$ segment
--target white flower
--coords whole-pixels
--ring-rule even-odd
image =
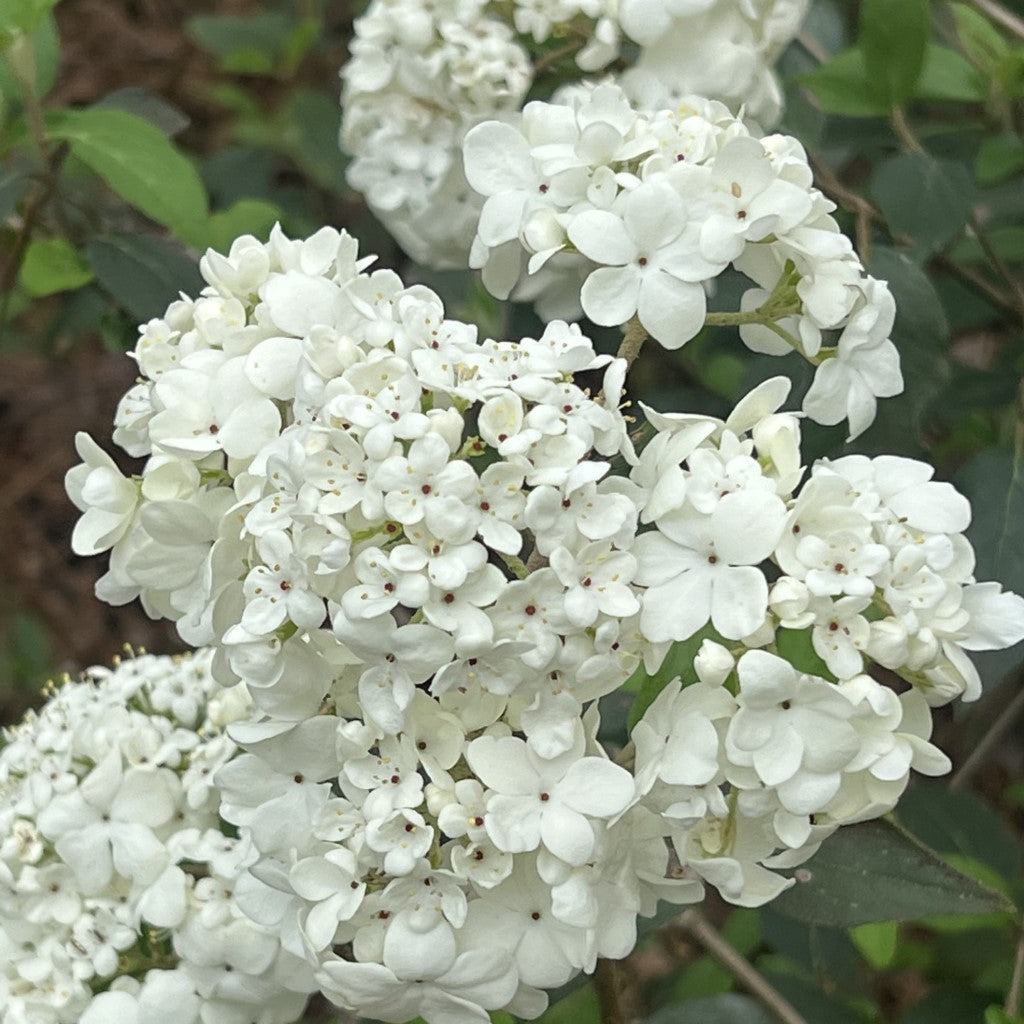
[[[868,279],[862,287],[863,299],[861,308],[852,315],[840,338],[835,358],[826,360],[819,366],[803,404],[804,411],[818,422],[831,425],[849,418],[851,440],[863,432],[875,418],[876,397],[893,397],[904,389],[897,351],[889,338],[895,315],[895,303],[885,283]]]
[[[698,282],[705,276],[703,261],[695,257],[695,246],[686,236],[689,223],[684,202],[670,186],[657,182],[642,184],[624,199],[621,216],[601,210],[587,211],[574,218],[569,228],[569,238],[581,253],[602,266],[591,273],[583,287],[581,298],[585,314],[597,323],[611,326],[623,324],[636,314],[641,324],[667,348],[676,349],[696,335],[703,325],[706,308],[705,292]]]
[[[65,486],[72,501],[84,514],[76,524],[72,536],[71,545],[76,554],[87,555],[95,554],[107,549],[123,537],[130,527],[140,496],[134,483],[122,475],[111,458],[85,433],[79,431],[75,438],[76,451],[85,462],[68,471],[65,477]]]
[[[595,839],[589,819],[612,818],[626,808],[633,795],[633,782],[628,772],[604,759],[592,756],[581,757],[581,743],[559,757],[544,761],[523,741],[513,737],[498,738],[485,736],[471,742],[467,749],[467,760],[479,779],[495,793],[488,799],[485,825],[488,835],[499,849],[513,853],[536,849],[541,844],[561,859],[571,864],[583,864],[593,851]]]
[[[686,639],[710,621],[723,636],[737,640],[752,633],[762,624],[768,604],[768,587],[763,573],[755,567],[772,553],[782,533],[785,516],[784,504],[773,493],[743,490],[722,497],[711,516],[684,510],[666,515],[658,522],[658,531],[640,536],[634,548],[639,564],[636,580],[649,588],[644,592],[641,625],[645,635],[653,641]]]

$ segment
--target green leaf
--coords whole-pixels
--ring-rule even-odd
[[[204,284],[195,264],[179,247],[166,240],[144,235],[108,234],[88,241],[86,250],[89,261],[101,285],[127,310],[139,321],[143,322],[162,314],[168,305],[177,298],[180,291],[195,296]]]
[[[960,233],[970,214],[973,197],[973,181],[969,170],[959,162],[939,159],[923,154],[893,156],[877,166],[871,181],[871,193],[885,217],[894,235],[909,235],[926,252],[935,252]]]
[[[688,639],[673,644],[659,670],[649,676],[641,666],[626,683],[626,688],[637,693],[629,714],[627,724],[630,732],[653,701],[672,680],[680,677],[684,685],[695,682],[697,678],[693,665],[693,661],[704,639],[721,639],[710,624]]]
[[[723,994],[731,991],[735,985],[731,974],[710,956],[702,956],[687,965],[681,972],[673,990],[673,1001],[681,1002]]]
[[[880,402],[875,423],[858,444],[861,450],[908,454],[923,454],[931,406],[936,402],[952,376],[946,349],[949,327],[942,305],[931,280],[920,266],[903,253],[883,246],[874,246],[871,251],[870,270],[874,276],[888,281],[895,300],[897,313],[892,336],[900,355],[905,386],[904,393],[897,400]]]
[[[593,986],[589,984],[577,989],[555,1003],[537,1020],[536,1024],[600,1024],[601,1017],[599,1003]]]
[[[841,52],[814,71],[799,77],[798,81],[807,86],[815,96],[821,109],[827,113],[851,117],[874,117],[887,115],[889,106],[877,98],[868,80],[863,52],[855,47]]]
[[[1016,460],[1012,452],[1004,448],[993,448],[978,453],[957,473],[954,482],[972,504],[972,520],[966,534],[975,551],[977,564],[974,575],[980,580],[998,579],[1006,588],[1019,592],[1024,591],[1024,466]],[[1005,651],[983,652],[972,656],[984,686],[987,690],[1020,662],[1019,650],[1010,649]]]
[[[984,102],[989,96],[989,80],[955,50],[931,42],[926,49],[924,65],[914,94],[919,98],[937,100],[972,102]]]
[[[340,126],[340,106],[335,95],[307,90],[297,90],[282,111],[280,141],[281,147],[307,175],[323,188],[338,193],[346,191],[345,180],[346,159],[338,146],[338,134]]]
[[[194,240],[207,219],[207,197],[198,173],[189,159],[156,127],[142,118],[118,109],[93,109],[52,111],[46,118],[48,134],[52,139],[68,142],[74,155],[96,173],[127,202],[186,241]]]
[[[204,235],[203,247],[210,247],[219,252],[226,253],[235,239],[244,234],[251,234],[261,239],[267,237],[274,224],[281,220],[282,212],[277,206],[264,200],[250,199],[241,199],[234,203],[229,209],[212,214],[209,219]]]
[[[1024,260],[1024,227],[1014,226],[1006,226],[988,230],[986,234],[992,249],[1004,260],[1014,263]],[[968,264],[988,263],[989,258],[984,249],[975,237],[966,237],[956,244],[950,252],[950,257],[956,262]]]
[[[900,1024],[969,1024],[980,1019],[992,997],[971,990],[960,983],[939,986],[914,1005],[900,1020]]]
[[[187,20],[186,27],[188,32],[199,45],[219,58],[220,69],[230,73],[261,75],[290,75],[302,60],[317,35],[321,23],[315,19],[299,19],[282,12],[264,12],[251,15],[197,15]]]
[[[40,297],[80,287],[93,279],[94,275],[83,255],[63,238],[35,239],[28,243],[20,272],[20,283],[27,293],[35,297]]]
[[[908,920],[932,914],[986,914],[1013,910],[1007,899],[956,870],[898,826],[886,821],[873,821],[839,829],[797,874],[797,884],[779,897],[772,906],[778,911],[808,923],[847,928],[871,922]]]
[[[1024,1017],[1016,1015],[1011,1017],[1001,1006],[993,1005],[986,1008],[984,1019],[984,1024],[1024,1024]]]
[[[32,33],[60,0],[0,0],[0,47],[5,47],[16,37]]]
[[[142,118],[161,130],[167,137],[174,137],[190,125],[190,118],[181,109],[159,96],[140,86],[133,85],[118,89],[105,95],[93,105],[93,109],[113,109],[122,110]]]
[[[901,106],[912,96],[923,69],[930,22],[929,0],[861,0],[858,44],[864,56],[864,63],[870,95],[888,108]]]
[[[15,209],[27,192],[31,183],[29,177],[20,171],[0,168],[0,224],[2,224]]]
[[[750,997],[730,993],[707,998],[694,999],[677,1005],[665,1007],[646,1019],[645,1024],[773,1024],[774,1018]]]
[[[983,14],[964,3],[951,3],[951,7],[955,19],[958,39],[968,57],[984,71],[989,71],[995,63],[1009,52],[1009,46],[999,32]]]
[[[1003,180],[1015,174],[1024,167],[1024,141],[1016,133],[1008,131],[995,136],[990,136],[983,141],[978,151],[975,163],[975,174],[981,184],[989,184]]]
[[[777,653],[801,672],[821,677],[831,681],[837,680],[814,649],[811,629],[797,630],[781,628],[776,633],[776,643]]]
[[[851,939],[866,961],[875,969],[884,969],[892,965],[896,955],[899,929],[897,922],[890,921],[886,922],[870,923],[861,925],[851,930]]]
[[[30,63],[35,95],[41,98],[49,93],[55,82],[59,65],[60,43],[57,27],[52,14],[46,13],[33,31],[27,45],[27,52]],[[15,56],[10,50],[4,52],[0,43],[0,94],[20,103],[22,91],[18,85],[13,64]],[[20,59],[25,60],[24,54]]]
[[[1016,877],[1021,871],[1022,855],[1013,830],[1003,817],[973,793],[962,791],[953,791],[938,783],[921,781],[901,797],[897,813],[899,823],[940,855],[959,854],[974,858],[989,866],[1006,880]]]

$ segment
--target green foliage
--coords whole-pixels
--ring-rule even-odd
[[[647,1019],[645,1024],[772,1024],[774,1018],[750,997],[736,994],[723,994],[715,996],[696,999],[662,1009]]]
[[[875,821],[840,829],[796,875],[798,883],[775,901],[775,909],[805,922],[833,927],[853,927],[867,923],[911,919],[931,914],[984,914],[1008,912],[1012,909],[1005,897],[956,870],[891,822]]]
[[[164,239],[149,236],[110,233],[91,239],[86,248],[88,260],[100,284],[141,323],[161,313],[168,305],[168,297],[180,293],[195,294],[203,285],[194,262],[178,248]]]
[[[28,294],[34,297],[40,297],[80,287],[93,279],[94,274],[82,254],[65,240],[58,239],[34,239],[27,247],[20,271],[22,285]]]
[[[624,686],[636,695],[627,720],[630,732],[650,705],[670,682],[679,677],[685,686],[696,681],[697,677],[693,665],[693,661],[704,639],[722,640],[710,624],[687,640],[673,644],[659,670],[649,676],[641,666]]]
[[[92,108],[54,111],[47,115],[47,131],[49,139],[68,143],[72,154],[96,173],[124,200],[185,241],[200,236],[208,213],[206,194],[194,165],[159,129],[139,116],[115,109]]]
[[[928,0],[862,0],[860,7],[860,30],[858,42],[862,51],[869,93],[885,109],[901,106],[914,95],[914,90],[922,71],[930,28],[930,8]]]
[[[5,0],[0,5],[0,46],[8,46],[22,36],[31,34],[60,0]]]
[[[187,31],[197,43],[218,58],[220,70],[231,73],[287,77],[294,72],[314,41],[320,26],[316,19],[309,18],[297,19],[290,14],[279,11],[268,11],[251,15],[195,15],[187,21]]]
[[[925,254],[939,250],[961,233],[971,213],[974,195],[972,174],[963,164],[916,153],[891,157],[875,166],[871,184],[871,193],[894,235],[907,235],[912,239],[918,252]]]

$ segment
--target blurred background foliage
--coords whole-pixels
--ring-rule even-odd
[[[115,403],[134,375],[122,352],[134,344],[137,324],[161,313],[177,292],[198,290],[197,255],[247,232],[263,236],[277,220],[291,236],[328,224],[346,227],[386,265],[441,292],[452,315],[475,320],[483,331],[521,337],[539,328],[531,309],[498,307],[467,274],[432,272],[409,263],[344,183],[345,157],[337,150],[339,72],[358,5],[322,0],[0,0],[0,529],[8,544],[0,577],[0,721],[14,721],[33,702],[47,676],[109,659],[123,640],[165,652],[181,647],[173,632],[132,606],[109,609],[91,596],[101,560],[77,560],[68,549],[75,512],[62,492],[76,429],[108,438]],[[878,419],[853,450],[925,457],[971,498],[978,574],[1024,593],[1024,1],[816,0],[800,37],[780,58],[788,109],[781,129],[799,136],[870,273],[890,281],[899,309],[894,335],[903,360],[906,394],[881,405]],[[914,785],[892,821],[851,829],[797,873],[798,885],[768,910],[735,909],[712,900],[697,913],[661,916],[625,965],[554,1000],[544,1024],[598,1024],[604,985],[621,987],[630,1018],[657,1024],[1022,1024],[1024,768],[1024,672],[1012,650],[980,658],[985,694],[978,703],[938,713],[937,740],[957,766],[950,781]],[[728,328],[703,333],[677,354],[650,348],[633,373],[632,391],[657,407],[721,413],[753,384],[780,371],[776,360],[751,355]],[[806,424],[807,460],[847,450],[841,431]],[[604,716],[613,741],[624,736],[634,694],[623,694]],[[737,309],[742,282],[724,276],[712,307]],[[544,96],[572,69],[554,63],[535,88]],[[686,674],[691,653],[681,644],[666,672]],[[599,344],[612,351],[616,332],[596,329]],[[810,381],[794,361],[797,398]],[[331,1019],[329,1008],[313,1006],[309,1020]]]

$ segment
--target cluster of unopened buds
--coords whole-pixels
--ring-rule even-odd
[[[784,871],[805,861],[838,826],[879,815],[894,806],[912,770],[941,775],[949,761],[930,742],[930,706],[979,692],[967,651],[1004,647],[1024,637],[1024,600],[974,579],[967,502],[921,462],[854,456],[802,466],[799,414],[784,411],[790,382],[772,377],[743,398],[726,419],[642,409],[643,428],[623,398],[628,359],[599,356],[577,327],[553,321],[539,339],[479,340],[473,326],[446,318],[439,297],[361,259],[350,236],[327,228],[305,240],[243,238],[200,264],[209,287],[144,326],[134,354],[142,375],[117,410],[115,441],[145,464],[129,478],[84,434],[67,489],[83,513],[73,539],[80,555],[112,549],[99,594],[174,620],[187,643],[211,646],[210,671],[224,687],[244,681],[255,711],[227,733],[244,751],[216,772],[221,814],[250,850],[232,887],[235,904],[338,1005],[378,1020],[481,1021],[495,1008],[532,1018],[546,1006],[545,991],[634,948],[637,923],[662,901],[694,903],[710,884],[732,903],[759,906],[792,884]],[[684,672],[654,697],[613,759],[601,743],[600,698],[655,672],[677,643],[693,651]],[[881,664],[909,684],[898,694],[866,673]],[[809,637],[804,655],[789,655],[793,634]]]

